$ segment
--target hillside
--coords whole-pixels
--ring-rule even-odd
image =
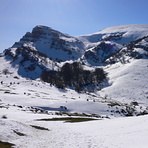
[[[108,28],[92,34],[75,37],[57,31],[45,26],[36,26],[31,32],[27,32],[23,37],[10,48],[6,49],[0,56],[0,134],[0,142],[5,141],[16,145],[16,147],[56,147],[112,147],[139,147],[146,147],[145,138],[148,134],[147,132],[148,96],[148,25],[122,25]],[[124,118],[128,116],[133,116],[135,117]],[[38,121],[35,119],[45,119]],[[142,140],[137,142],[137,138]],[[113,132],[116,127],[117,131]],[[112,137],[110,141],[108,137]]]

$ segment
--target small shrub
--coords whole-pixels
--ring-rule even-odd
[[[50,131],[48,130],[50,129],[46,128],[40,126],[30,125],[31,127],[41,130],[45,130]]]
[[[138,106],[139,105],[138,102],[134,101],[136,102],[131,102],[131,105]]]
[[[26,136],[26,135],[20,132],[18,132],[14,130],[13,131],[13,132],[20,136]]]
[[[7,117],[8,116],[4,115],[3,114],[2,119],[7,119]]]
[[[19,79],[19,77],[18,76],[14,76],[15,79]]]
[[[10,91],[6,91],[3,93],[9,93],[10,95]]]
[[[112,102],[107,105],[113,107],[116,106],[122,106],[118,103],[116,102]]]
[[[1,72],[5,75],[9,74],[9,70],[7,69],[5,69]]]

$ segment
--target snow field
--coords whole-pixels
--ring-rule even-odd
[[[16,107],[10,105],[8,109],[2,108],[0,113],[0,117],[5,113],[8,119],[0,119],[0,125],[1,140],[10,142],[15,144],[17,148],[31,148],[33,147],[38,148],[42,147],[51,148],[55,147],[62,148],[68,148],[70,147],[75,148],[79,147],[80,148],[116,148],[114,147],[121,148],[126,148],[124,147],[133,148],[137,148],[141,147],[143,148],[147,148],[147,144],[148,128],[147,126],[148,122],[148,116],[131,117],[125,118],[106,119],[93,121],[73,123],[66,123],[62,121],[36,121],[36,119],[40,119],[47,118],[58,117],[53,115],[35,114],[18,110]],[[29,125],[34,125],[42,127],[49,129],[50,130],[43,130],[35,129]],[[17,135],[14,131],[16,131],[24,134],[24,136]]]

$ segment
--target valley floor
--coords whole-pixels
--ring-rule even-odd
[[[39,121],[36,119],[41,119],[61,118],[68,116],[62,116],[42,114],[34,113],[30,111],[23,111],[21,107],[13,106],[10,105],[4,106],[1,105],[0,112],[0,141],[5,141],[14,144],[16,148],[76,148],[140,148],[138,147],[147,148],[148,146],[147,142],[148,132],[148,116],[129,117],[125,118],[125,117],[110,119],[103,119],[91,121],[83,122],[73,122],[75,123],[60,121]]]

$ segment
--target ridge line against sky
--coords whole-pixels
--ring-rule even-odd
[[[66,33],[70,35],[75,36],[94,33],[99,31],[108,27],[127,24],[148,24],[147,16],[148,12],[147,5],[148,7],[148,0],[41,0],[0,0],[0,52],[7,48],[12,46],[15,42],[19,41],[22,36],[27,32],[31,32],[33,28],[37,25],[41,25],[48,26],[63,33]]]

